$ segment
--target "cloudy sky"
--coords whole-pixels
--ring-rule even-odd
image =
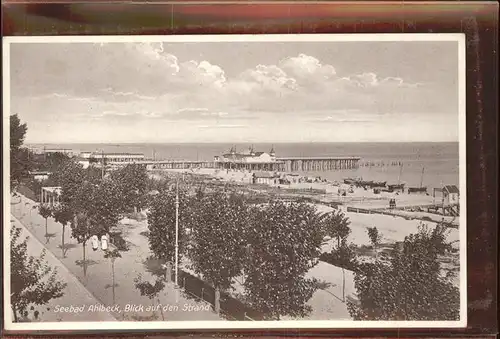
[[[202,43],[156,42],[149,43],[13,43],[10,48],[11,90],[11,113],[17,113],[28,125],[27,142],[37,143],[80,142],[288,142],[425,141],[458,141],[458,42],[221,42]]]

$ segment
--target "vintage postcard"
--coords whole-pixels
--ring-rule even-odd
[[[465,37],[460,34],[351,34],[347,35],[269,35],[14,37],[3,39],[4,201],[5,328],[11,330],[190,329],[466,327]]]

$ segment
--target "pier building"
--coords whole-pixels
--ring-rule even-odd
[[[80,157],[84,159],[88,159],[90,161],[101,162],[104,157],[105,163],[113,162],[130,163],[136,161],[145,159],[145,155],[141,153],[115,153],[85,152],[80,153]]]
[[[326,171],[348,169],[355,169],[359,167],[359,157],[335,157],[331,156],[315,157],[277,157],[273,147],[269,153],[263,152],[255,152],[251,146],[247,153],[238,153],[233,146],[229,152],[221,156],[217,156],[213,159],[217,167],[227,169],[238,169],[255,170],[259,171],[263,170],[284,172],[311,171]]]
[[[229,169],[241,169],[253,171],[279,171],[281,165],[285,164],[281,161],[276,159],[277,158],[273,147],[269,153],[263,152],[255,152],[252,146],[249,148],[248,152],[242,153],[236,152],[236,148],[232,147],[229,152],[220,156],[214,156],[214,163],[216,168]]]
[[[130,163],[141,164],[146,165],[149,170],[160,169],[184,169],[207,168],[233,170],[262,171],[287,172],[297,172],[330,171],[348,169],[355,169],[359,167],[359,157],[338,157],[334,156],[312,157],[277,157],[273,147],[269,152],[255,151],[252,146],[245,152],[237,152],[234,146],[227,153],[214,157],[213,161],[197,160],[158,160],[144,159],[144,155],[130,154],[104,154],[106,164],[118,166]],[[94,159],[100,160],[98,152]],[[86,157],[91,158],[88,154]]]
[[[144,154],[138,153],[114,153],[92,152],[81,152],[77,158],[78,162],[85,168],[89,167],[91,163],[100,166],[103,162],[103,158],[106,166],[112,165],[113,166],[117,166],[129,164],[136,163],[145,159]]]

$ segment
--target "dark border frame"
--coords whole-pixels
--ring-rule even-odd
[[[452,1],[430,2],[273,2],[238,3],[226,1],[212,3],[171,1],[167,3],[134,4],[108,0],[108,2],[93,1],[69,3],[56,0],[32,1],[11,0],[2,4],[2,36],[77,35],[150,35],[185,34],[341,33],[464,33],[466,37],[466,59],[467,119],[466,123],[467,163],[467,201],[468,327],[463,329],[321,329],[257,330],[125,331],[85,332],[81,331],[63,332],[58,331],[30,333],[5,331],[2,317],[2,335],[22,336],[47,335],[54,338],[85,334],[97,337],[112,336],[142,337],[166,334],[178,336],[195,333],[199,336],[233,336],[240,335],[263,336],[370,336],[417,337],[442,336],[455,337],[496,335],[498,331],[497,306],[497,263],[498,247],[497,243],[498,169],[497,155],[498,121],[498,2],[458,2]]]

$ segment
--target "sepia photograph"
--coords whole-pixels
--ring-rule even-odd
[[[302,35],[242,35],[15,37],[3,38],[4,254],[4,321],[6,330],[165,329],[448,327],[466,327],[466,283],[465,37],[461,34],[308,34]]]

